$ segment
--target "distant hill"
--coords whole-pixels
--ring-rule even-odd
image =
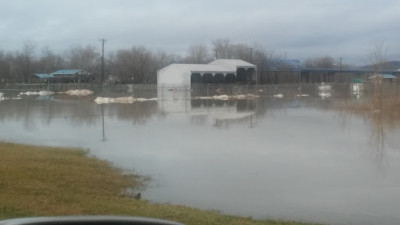
[[[389,61],[385,63],[384,68],[386,70],[400,70],[400,61]],[[358,68],[368,70],[373,70],[375,66],[373,65],[375,64],[371,64],[369,65],[365,65]]]

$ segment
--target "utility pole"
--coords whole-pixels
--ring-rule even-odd
[[[104,38],[99,40],[102,42],[102,64],[101,79],[101,85],[103,85],[104,77],[104,45],[106,40]]]
[[[339,63],[339,74],[341,79],[343,79],[342,76],[342,57],[340,57],[339,60],[340,60]]]
[[[250,63],[254,63],[252,62],[253,60],[253,48],[249,48],[250,52]]]

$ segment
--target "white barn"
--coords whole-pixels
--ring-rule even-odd
[[[219,59],[207,64],[179,64],[173,63],[161,69],[157,72],[157,84],[158,88],[181,88],[190,89],[192,84],[222,83],[256,83],[257,78],[256,75],[256,66],[243,60],[227,59]]]

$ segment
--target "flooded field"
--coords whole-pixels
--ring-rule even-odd
[[[131,87],[115,90],[105,89],[86,96],[78,96],[62,94],[42,95],[24,95],[17,98],[17,93],[5,92],[0,103],[0,140],[39,145],[68,146],[84,148],[97,157],[111,161],[119,167],[152,177],[146,190],[141,190],[143,198],[152,201],[187,205],[204,209],[218,210],[225,213],[260,218],[277,218],[335,224],[400,224],[398,210],[400,206],[400,88],[393,84],[388,84],[384,88],[372,86],[368,88],[356,88],[349,85],[339,85],[328,88],[316,85],[298,86],[234,86],[194,88],[190,90],[172,88],[159,90]],[[119,97],[125,97],[125,102],[114,102]],[[94,101],[102,96],[102,101]]]

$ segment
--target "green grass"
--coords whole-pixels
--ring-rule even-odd
[[[32,146],[0,142],[0,219],[31,216],[76,215],[117,215],[150,217],[173,220],[190,225],[203,224],[243,224],[247,225],[260,224],[277,224],[288,225],[307,224],[303,223],[280,221],[260,221],[249,218],[243,218],[235,216],[222,215],[214,211],[206,211],[178,205],[162,204],[157,204],[142,200],[137,200],[120,195],[128,187],[135,187],[142,184],[136,175],[127,175],[117,168],[113,167],[106,161],[87,156],[84,151],[75,149]]]

